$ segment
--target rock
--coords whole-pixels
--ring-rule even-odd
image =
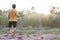
[[[23,40],[23,38],[21,37],[16,38],[19,40]]]

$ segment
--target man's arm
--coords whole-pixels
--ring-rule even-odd
[[[21,16],[20,14],[16,12],[16,16],[19,17],[23,17],[25,15],[22,14]]]
[[[16,16],[19,17],[21,16],[16,12]]]

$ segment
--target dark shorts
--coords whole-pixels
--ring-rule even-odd
[[[15,21],[9,21],[8,27],[11,28],[13,25],[14,29],[17,25],[17,22]]]

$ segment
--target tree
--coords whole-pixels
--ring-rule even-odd
[[[2,10],[0,10],[0,15],[2,15]]]
[[[35,7],[33,5],[31,9],[33,14],[34,12],[35,14]]]
[[[26,14],[28,15],[31,14],[30,10],[26,10]]]
[[[19,11],[19,14],[22,18],[24,14],[22,13],[25,11]]]
[[[57,7],[52,6],[52,7],[50,11],[51,14],[55,14],[55,8]]]
[[[3,11],[1,10],[0,10],[1,13]]]
[[[60,8],[58,7],[57,6],[56,14],[59,15],[60,15],[60,11],[59,10]]]

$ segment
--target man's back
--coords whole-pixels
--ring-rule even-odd
[[[9,15],[9,21],[17,21],[17,11],[15,9],[11,9],[13,10],[10,10]]]

